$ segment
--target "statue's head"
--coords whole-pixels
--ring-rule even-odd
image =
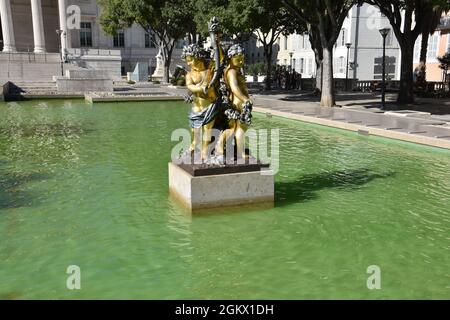
[[[208,56],[208,52],[202,48],[202,47],[197,44],[191,44],[189,45],[184,47],[182,53],[181,58],[186,61],[187,64],[190,68],[198,70],[204,70],[206,67],[206,60]]]
[[[229,59],[231,65],[238,68],[242,68],[244,66],[245,54],[244,48],[242,46],[238,44],[233,44],[228,50],[227,55]]]

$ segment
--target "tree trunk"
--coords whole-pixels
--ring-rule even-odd
[[[398,104],[408,104],[414,102],[414,93],[413,89],[414,85],[413,80],[413,67],[414,45],[414,41],[404,41],[404,45],[401,46],[401,68],[400,89],[397,101]]]
[[[417,84],[421,89],[425,89],[426,85],[426,71],[427,53],[429,37],[429,33],[425,32],[422,36],[421,46],[420,57],[420,63],[418,67],[419,73],[418,71],[417,78]]]
[[[164,67],[163,79],[164,83],[170,83],[170,68],[172,56],[172,54],[174,46],[174,41],[176,40],[170,40],[169,43],[164,43],[163,49],[162,51],[162,55]]]
[[[166,84],[170,83],[170,59],[164,61],[164,75],[163,79]]]
[[[335,106],[334,86],[333,71],[333,47],[329,48],[323,48],[323,52],[322,75],[322,84],[321,99],[320,106],[331,107]]]
[[[266,91],[270,91],[271,90],[272,78],[272,50],[271,48],[267,48],[267,50],[265,45],[264,47],[264,54],[266,61],[266,70],[265,89]]]
[[[424,33],[426,34],[422,34],[421,48],[420,57],[420,62],[422,62],[425,64],[426,64],[427,58],[427,53],[429,37],[429,33]]]
[[[317,59],[316,60],[316,76],[315,91],[320,93],[322,90],[322,80],[323,76],[322,71],[323,70],[322,66],[323,62],[321,60]]]

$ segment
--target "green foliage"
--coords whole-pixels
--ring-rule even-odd
[[[446,71],[450,69],[450,51],[443,56],[438,58],[438,59],[440,63],[439,67],[442,69]]]
[[[260,62],[261,63],[256,63],[247,65],[245,66],[245,70],[247,75],[266,75],[267,67],[268,66],[264,63]]]
[[[207,23],[214,16],[219,18],[225,34],[232,35],[247,34],[258,30],[266,34],[270,33],[273,29],[276,32],[292,32],[295,30],[304,31],[304,24],[300,25],[294,20],[283,6],[281,0],[199,0],[194,1],[195,13],[194,20],[197,24],[197,28],[204,36],[208,35]]]
[[[181,79],[180,77],[176,83],[177,86],[186,86],[186,81],[185,77],[181,77]]]
[[[163,35],[175,39],[181,38],[188,31],[192,28],[190,1],[174,0],[169,1],[155,0],[99,0],[102,10],[100,18],[100,23],[105,31],[110,34],[114,34],[119,30],[126,27],[130,27],[134,22],[140,25],[147,31],[153,30],[159,37]]]
[[[193,10],[191,6],[193,2],[190,0],[121,0],[99,0],[102,10],[100,18],[100,23],[106,32],[110,34],[115,34],[120,29],[131,26],[134,23],[139,24],[145,31],[155,33],[158,39],[158,44],[164,63],[164,81],[169,83],[169,69],[173,50],[177,39],[183,38],[187,32],[191,33],[195,32],[195,24],[192,23],[192,14]]]

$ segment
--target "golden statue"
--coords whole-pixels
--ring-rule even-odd
[[[244,51],[241,46],[236,44],[231,47],[228,51],[228,65],[224,73],[224,80],[229,91],[229,100],[233,109],[236,111],[231,118],[230,122],[233,122],[232,128],[234,129],[237,149],[237,157],[246,159],[245,146],[245,133],[251,123],[251,117],[252,103],[249,97],[248,90],[246,84],[245,78],[241,71],[244,66]]]
[[[201,134],[203,134],[203,140],[201,152],[202,161],[209,164],[221,165],[225,163],[224,155],[226,142],[231,143],[234,136],[237,153],[236,159],[247,159],[245,148],[245,134],[251,123],[252,103],[250,99],[242,69],[244,65],[244,49],[238,44],[234,44],[226,52],[221,45],[217,19],[213,18],[209,23],[210,35],[213,46],[212,59],[208,66],[207,52],[198,45],[192,44],[184,48],[182,57],[191,69],[186,78],[187,89],[192,93],[192,111],[189,116],[193,137],[193,141],[188,151],[189,155],[196,150]],[[211,130],[216,126],[222,130],[215,147],[214,156],[209,155],[211,139]],[[219,115],[222,121],[216,121]],[[234,157],[226,156],[234,161]]]
[[[192,94],[192,111],[189,116],[192,135],[192,142],[188,152],[195,153],[197,147],[200,143],[200,140],[203,135],[203,140],[201,146],[201,157],[204,162],[208,159],[208,148],[211,138],[211,129],[213,128],[218,111],[214,104],[217,99],[215,88],[208,86],[212,78],[212,69],[207,67],[207,57],[208,53],[196,44],[191,44],[183,49],[182,57],[191,69],[186,76],[186,84],[188,89]]]

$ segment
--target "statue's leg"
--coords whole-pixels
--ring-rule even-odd
[[[216,145],[216,155],[223,156],[225,151],[225,144],[228,140],[229,142],[235,131],[236,125],[236,121],[232,120],[231,120],[229,124],[229,128],[224,130],[221,134]]]
[[[201,137],[201,128],[192,128],[191,130],[191,134],[192,142],[190,147],[190,151],[193,152],[195,152],[197,146],[199,145]]]
[[[203,132],[202,151],[202,160],[207,160],[209,157],[210,156],[209,151],[209,146],[211,142],[212,134],[212,129],[214,126],[215,120],[212,121],[204,126],[203,127]]]
[[[248,128],[246,125],[239,122],[237,125],[236,130],[236,135],[237,153],[237,157],[245,159],[246,158],[245,147],[245,134]]]

